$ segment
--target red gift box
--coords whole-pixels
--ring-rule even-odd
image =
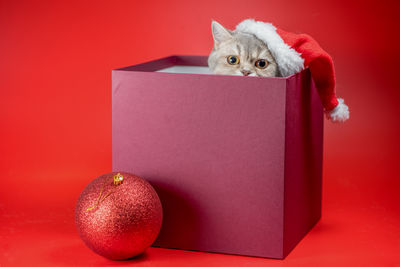
[[[161,231],[153,246],[275,258],[283,259],[316,223],[321,215],[322,148],[323,142],[323,108],[308,69],[289,77],[254,77],[185,73],[169,73],[177,66],[188,72],[207,66],[207,57],[189,56],[173,56],[112,71],[112,133],[113,171],[127,171],[143,177],[154,186],[160,197],[164,212],[164,219]]]

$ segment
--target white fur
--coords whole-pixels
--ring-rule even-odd
[[[349,119],[349,109],[347,105],[345,103],[344,105],[344,100],[340,98],[338,98],[339,103],[335,108],[330,111],[326,111],[326,117],[333,122],[343,122]]]
[[[297,73],[304,69],[304,60],[298,52],[285,43],[281,37],[277,34],[276,29],[272,24],[259,21],[256,21],[252,19],[247,19],[238,24],[235,31],[239,31],[249,33],[254,35],[266,44],[274,57],[277,63],[279,69],[282,76],[289,76],[293,74]]]

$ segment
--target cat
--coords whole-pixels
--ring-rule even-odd
[[[212,33],[214,41],[214,46],[208,58],[208,64],[211,71],[215,74],[249,76],[272,77],[280,76],[278,66],[269,49],[263,42],[251,34],[235,31],[231,31],[225,28],[216,21],[212,21]]]

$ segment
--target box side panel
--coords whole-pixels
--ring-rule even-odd
[[[139,64],[116,69],[116,71],[135,71],[152,72],[156,71],[160,69],[169,67],[175,65],[177,61],[177,56],[171,56],[163,58]]]
[[[323,111],[320,99],[310,76],[310,71],[307,69],[301,73],[288,79],[286,114],[286,135],[285,158],[285,196],[284,205],[285,209],[284,220],[284,252],[286,256],[315,224],[319,220],[321,213],[322,165],[323,133]]]
[[[153,72],[158,70],[176,65],[202,66],[208,66],[207,59],[209,58],[205,56],[199,56],[179,55],[171,56],[136,65],[120,68],[117,70],[130,71],[134,71]]]
[[[179,65],[202,66],[208,66],[208,57],[206,56],[199,56],[181,55],[177,55],[176,58],[177,59],[176,64]]]
[[[171,75],[161,73],[113,71],[113,170],[132,172],[145,178],[154,186],[162,201],[164,212],[163,225],[155,246],[265,257],[282,258],[283,238],[284,143],[285,133],[285,79],[265,79],[230,76]]]

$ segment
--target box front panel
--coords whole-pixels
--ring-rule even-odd
[[[137,174],[148,180],[158,192],[164,208],[164,220],[162,229],[155,245],[165,247],[279,258],[283,255],[283,204],[285,121],[285,80],[253,77],[177,74],[122,71],[113,71],[113,170],[126,171]]]

